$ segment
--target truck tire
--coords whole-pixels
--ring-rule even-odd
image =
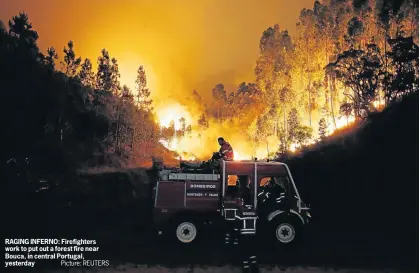
[[[184,243],[191,243],[195,240],[197,236],[198,230],[196,226],[193,222],[185,221],[184,222],[180,222],[177,226],[176,231],[176,236],[179,242]]]
[[[301,241],[303,234],[302,235],[303,230],[303,226],[296,217],[289,215],[280,215],[274,218],[270,224],[270,231],[271,237],[277,246],[286,247],[290,247],[298,245]]]
[[[198,240],[200,229],[199,224],[198,226],[198,221],[193,218],[195,217],[182,217],[177,219],[172,220],[169,226],[169,230],[166,232],[169,237],[170,241],[174,242],[181,245],[194,245]]]

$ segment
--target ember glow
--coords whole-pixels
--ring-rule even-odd
[[[191,124],[192,119],[190,114],[181,104],[177,103],[173,103],[168,106],[161,106],[156,109],[156,113],[158,120],[157,120],[161,127],[169,127],[172,121],[174,123],[175,129],[175,130],[179,130],[183,127],[182,126],[180,119],[184,118],[187,125]]]
[[[186,122],[186,126],[191,125],[192,129],[191,135],[176,136],[169,142],[163,139],[159,140],[166,148],[179,154],[175,158],[179,160],[188,160],[192,161],[199,160],[208,160],[211,156],[212,152],[218,151],[217,137],[222,135],[227,130],[224,126],[214,121],[210,121],[210,128],[202,133],[192,121],[198,119],[198,114],[193,114],[187,111],[187,108],[178,103],[174,103],[167,107],[160,108],[157,112],[158,120],[162,127],[168,127],[172,120],[177,131],[181,129],[180,119],[185,118]],[[245,140],[244,136],[234,130],[228,133],[227,141],[230,142],[234,149],[234,156],[235,160],[251,160],[255,158],[262,159],[272,158],[279,149],[280,142],[275,135],[270,136],[266,138],[266,142],[256,146],[250,140]],[[328,119],[327,124],[327,136],[331,135],[337,130],[351,125],[355,120],[354,116],[345,117],[342,116],[335,118],[335,125],[332,118]],[[296,143],[291,143],[289,147],[289,152],[296,152],[301,147]],[[306,145],[314,144],[318,141],[318,137],[316,133],[312,138],[307,141]],[[375,107],[379,108],[383,106],[382,101],[374,101]],[[319,129],[314,126],[314,130]]]

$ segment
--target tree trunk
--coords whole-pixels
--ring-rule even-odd
[[[276,116],[275,123],[274,134],[277,138],[278,134],[278,130],[279,132],[278,127],[278,123],[279,123],[277,115]]]
[[[287,137],[287,128],[288,130],[287,126],[286,111],[287,110],[283,110],[284,118],[284,132]]]
[[[120,119],[122,107],[122,103],[121,101],[121,106],[119,107],[117,111],[118,115],[117,119],[116,134],[116,146],[119,151],[120,145],[119,146],[120,139],[119,139],[120,137],[119,131],[120,125]]]
[[[384,39],[384,48],[385,68],[385,74],[386,76],[388,71],[387,54],[387,39],[389,28],[387,24]],[[384,96],[384,101],[386,107],[388,103],[387,101],[388,85],[388,83],[387,82],[385,85]]]
[[[308,107],[309,121],[309,125],[310,127],[312,122],[311,119],[311,112],[312,108],[311,95],[311,82],[310,75],[308,75],[309,79],[308,86],[308,94],[309,100]]]
[[[335,82],[333,78],[331,77],[330,94],[330,99],[331,111],[331,115],[333,120],[334,128],[337,129],[335,118],[334,109],[334,96],[333,94],[335,90]]]
[[[309,126],[311,126],[311,95],[309,90],[309,103],[308,108],[309,108],[308,112],[309,116]]]

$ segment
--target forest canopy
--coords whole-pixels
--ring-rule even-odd
[[[156,157],[170,161],[176,159],[206,159],[217,146],[216,137],[223,136],[233,145],[236,158],[270,157],[323,140],[335,130],[355,122],[361,122],[370,115],[407,94],[418,92],[418,1],[351,0],[315,1],[312,9],[303,9],[297,19],[296,34],[292,37],[287,30],[278,25],[268,26],[262,33],[259,43],[260,53],[255,65],[255,82],[242,82],[235,90],[226,90],[224,83],[215,83],[212,90],[185,91],[186,96],[166,109],[155,109],[144,66],[139,63],[134,91],[120,83],[119,60],[104,48],[100,51],[95,61],[78,55],[77,45],[70,39],[61,51],[51,46],[43,53],[38,46],[38,34],[25,13],[19,13],[6,23],[0,22],[0,52],[2,120],[6,144],[1,155],[5,161],[12,157],[32,157],[49,173],[72,167],[107,165],[141,166],[149,164]],[[203,93],[212,93],[212,101],[202,100]],[[95,62],[98,69],[92,70]]]

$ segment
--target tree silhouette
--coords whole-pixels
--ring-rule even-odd
[[[81,66],[81,68],[78,75],[82,84],[88,87],[94,88],[95,86],[95,74],[92,70],[92,65],[91,61],[87,58],[86,58]]]
[[[319,131],[319,137],[322,142],[326,137],[327,133],[327,123],[325,119],[326,118],[321,118],[319,122],[319,128],[318,133]]]
[[[13,16],[11,20],[9,20],[9,35],[13,38],[15,38],[15,44],[18,49],[22,49],[21,53],[25,52],[30,53],[34,57],[38,57],[39,50],[37,45],[37,41],[39,37],[37,32],[32,29],[32,25],[29,21],[28,17],[26,13],[20,13],[16,16]]]
[[[108,52],[104,49],[102,49],[101,54],[102,52],[102,56],[98,57],[98,66],[97,70],[96,79],[97,83],[96,84],[97,88],[104,91],[111,92],[112,90],[112,73],[111,66],[112,68],[110,57]]]
[[[58,59],[58,56],[54,47],[51,47],[47,49],[47,55],[44,59],[44,64],[50,71],[54,71],[55,67],[55,60]]]
[[[198,125],[202,131],[206,130],[209,126],[208,122],[204,114],[203,114],[199,117],[198,121]]]
[[[288,124],[287,122],[288,128],[288,140],[293,143],[295,143],[297,139],[297,130],[299,126],[299,119],[298,112],[296,108],[294,108],[289,112],[288,119]]]
[[[358,117],[365,117],[374,110],[373,103],[377,96],[378,88],[380,86],[383,73],[382,66],[382,62],[379,56],[380,50],[376,44],[370,44],[367,51],[352,49],[343,53],[338,56],[337,61],[328,65],[327,68],[330,73],[334,73],[338,80],[352,89],[353,94],[346,94],[351,100],[355,107],[356,115]]]
[[[212,95],[215,101],[217,109],[217,118],[219,121],[220,123],[223,113],[221,113],[221,112],[224,107],[227,100],[226,94],[226,90],[224,89],[224,85],[220,83],[215,86],[212,91]]]
[[[77,71],[81,63],[81,57],[76,58],[76,55],[74,49],[74,45],[72,41],[69,41],[67,45],[68,47],[69,48],[64,48],[63,53],[64,51],[64,62],[62,62],[63,67],[64,71],[65,74],[70,77],[74,77],[76,76],[78,71]]]
[[[295,130],[295,136],[296,140],[300,147],[302,147],[307,144],[307,143],[312,137],[313,130],[312,128],[307,126],[299,125]]]
[[[348,126],[349,118],[352,114],[353,110],[353,106],[352,103],[351,103],[345,102],[347,103],[343,103],[340,107],[340,114],[341,116],[345,116],[347,121],[347,124]]]
[[[386,95],[388,100],[394,100],[401,97],[401,95],[419,91],[419,47],[413,41],[413,37],[405,37],[403,32],[399,32],[397,38],[388,40],[391,47],[391,51],[387,52],[387,56],[391,59],[389,63],[393,66],[393,70],[389,75],[391,86],[388,93]]]
[[[143,67],[144,66],[139,66],[138,70],[137,71],[137,77],[135,83],[136,83],[137,99],[137,103],[138,107],[139,107],[146,110],[151,110],[151,105],[153,102],[150,98],[151,93],[149,89],[147,87],[147,80],[146,73]]]

